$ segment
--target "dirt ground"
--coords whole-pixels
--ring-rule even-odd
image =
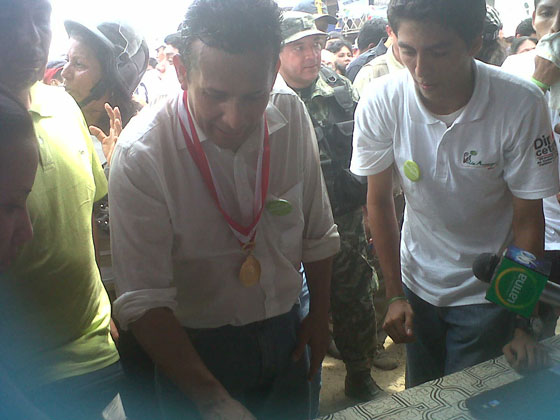
[[[320,415],[326,415],[357,404],[358,401],[347,398],[344,393],[344,383],[346,372],[343,362],[327,355],[323,363],[322,380],[322,387],[320,397],[320,404],[319,411]],[[401,344],[398,345],[393,343],[390,338],[387,338],[385,345],[388,352],[399,360],[399,365],[396,369],[389,371],[385,371],[375,368],[372,369],[372,377],[383,390],[389,393],[394,393],[404,390],[405,354],[405,347]]]

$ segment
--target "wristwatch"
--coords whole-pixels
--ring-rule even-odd
[[[542,335],[544,325],[540,317],[536,317],[526,318],[517,314],[515,321],[515,328],[519,328],[536,339],[537,339]]]

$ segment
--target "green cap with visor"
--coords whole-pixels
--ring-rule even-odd
[[[293,11],[285,11],[282,16],[282,22],[281,27],[282,31],[283,45],[297,41],[305,37],[316,35],[327,36],[325,32],[321,31],[316,27],[315,22],[316,17],[313,15],[308,13]]]

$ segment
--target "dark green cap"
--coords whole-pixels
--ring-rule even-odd
[[[283,13],[281,26],[283,42],[284,45],[298,40],[308,36],[317,35],[321,35],[326,37],[326,33],[318,29],[315,24],[315,16],[308,13],[300,12],[288,11]]]

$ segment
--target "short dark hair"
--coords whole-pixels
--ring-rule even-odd
[[[526,40],[532,41],[535,45],[538,43],[538,39],[533,37],[525,36],[520,36],[522,37],[514,38],[511,45],[511,54],[517,54],[518,51],[522,43],[523,44]]]
[[[0,86],[0,146],[8,146],[26,141],[32,141],[36,146],[36,140],[32,118],[27,110],[11,93]]]
[[[534,27],[533,28],[532,18],[527,18],[520,22],[516,29],[515,34],[517,36],[530,36],[536,33]]]
[[[331,42],[326,48],[326,49],[334,54],[337,54],[343,47],[347,47],[351,53],[352,51],[352,45],[349,43],[343,40],[338,40]]]
[[[274,0],[195,0],[189,8],[182,24],[181,41],[178,49],[188,72],[196,64],[192,48],[195,41],[199,40],[206,45],[215,48],[234,54],[239,54],[267,49],[271,51],[274,63],[278,60],[282,41],[281,24],[281,11]]]
[[[370,44],[377,45],[386,35],[386,27],[388,23],[384,18],[376,17],[366,22],[361,28],[357,38],[357,43],[358,49],[362,52],[367,49]]]
[[[469,47],[474,40],[482,34],[483,30],[484,21],[486,14],[486,5],[485,0],[391,0],[388,10],[388,17],[389,23],[394,32],[398,34],[400,23],[404,20],[410,20],[435,23],[454,31]]]

